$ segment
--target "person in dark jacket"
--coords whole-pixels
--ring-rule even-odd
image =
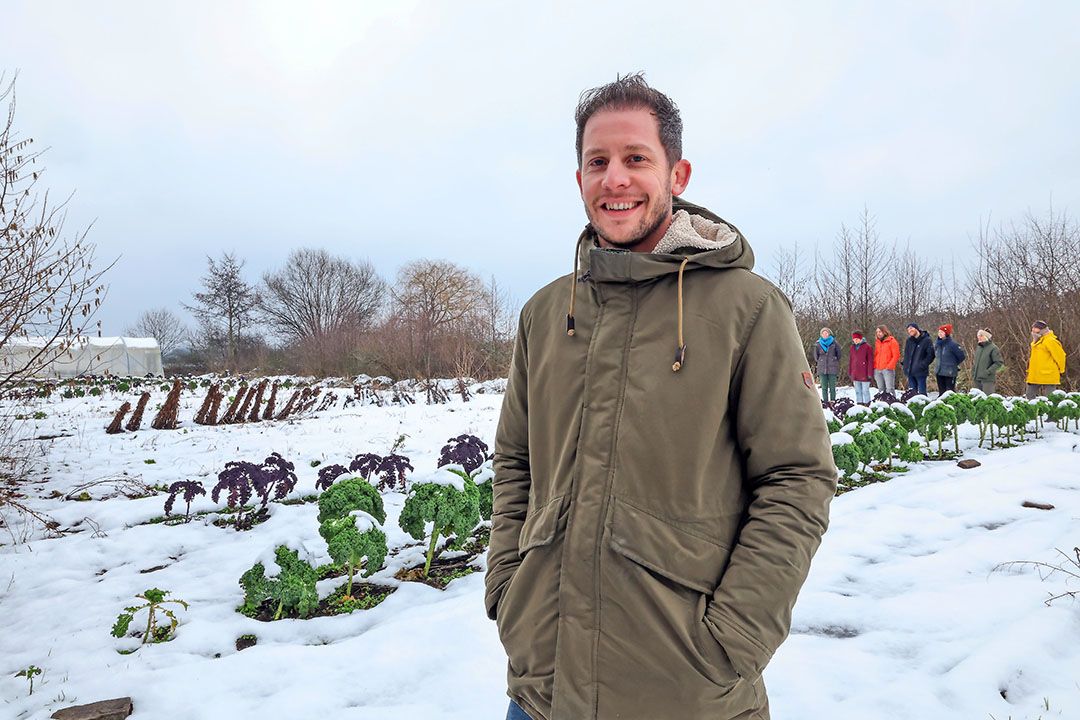
[[[852,344],[849,350],[849,375],[854,385],[856,396],[856,402],[867,406],[870,401],[870,384],[873,377],[874,365],[874,354],[869,344],[864,341],[864,334],[860,331],[853,331],[852,336]]]
[[[912,322],[906,327],[909,337],[905,344],[904,353],[903,367],[908,380],[908,387],[923,395],[927,394],[926,384],[930,366],[934,358],[934,346],[928,332],[920,328],[916,323]]]
[[[944,324],[938,327],[938,339],[935,344],[935,353],[937,360],[937,365],[935,373],[938,385],[939,395],[949,391],[955,391],[956,378],[960,364],[966,359],[966,354],[962,347],[952,338],[953,325],[949,324]]]
[[[835,340],[830,328],[826,327],[820,330],[820,337],[814,346],[814,357],[818,374],[820,379],[822,400],[826,402],[836,400],[836,380],[840,370],[840,352],[839,345]]]
[[[992,341],[992,335],[988,329],[980,329],[977,333],[977,339],[978,343],[975,352],[973,370],[973,386],[988,395],[996,392],[996,376],[1004,366],[1003,357],[998,347]]]

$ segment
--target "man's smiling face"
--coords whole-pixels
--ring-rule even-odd
[[[671,167],[660,139],[657,121],[649,110],[642,108],[600,111],[590,118],[584,128],[581,163],[577,179],[589,221],[600,237],[601,245],[642,252],[650,252],[664,235],[670,223],[672,212],[671,196],[681,194],[688,183],[691,170],[689,162],[682,158]]]

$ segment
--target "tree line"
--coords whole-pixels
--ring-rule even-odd
[[[912,321],[931,329],[946,323],[954,326],[953,336],[973,358],[977,329],[989,328],[1004,356],[1005,368],[998,376],[999,393],[1023,394],[1033,321],[1043,320],[1056,332],[1070,359],[1061,383],[1064,390],[1080,388],[1080,230],[1080,225],[1065,212],[1050,207],[1043,215],[1029,212],[1017,220],[982,224],[970,242],[970,249],[959,262],[935,258],[881,237],[874,215],[865,207],[854,225],[842,224],[830,248],[807,250],[797,244],[781,247],[765,274],[791,299],[799,330],[809,354],[821,328],[830,326],[839,340],[859,329],[872,339],[876,325],[887,325],[903,346],[905,326]],[[961,366],[958,388],[970,387],[970,363]]]
[[[492,378],[506,375],[513,339],[514,309],[508,296],[493,277],[487,283],[469,269],[445,260],[416,260],[402,267],[391,282],[382,279],[370,262],[336,256],[323,249],[303,248],[292,251],[282,267],[264,273],[257,282],[245,276],[243,259],[230,252],[207,258],[207,268],[189,302],[183,305],[196,320],[196,327],[188,330],[177,314],[166,308],[145,311],[127,333],[157,338],[169,370],[174,372],[235,371],[286,372],[322,376],[387,375],[395,379],[450,377]]]

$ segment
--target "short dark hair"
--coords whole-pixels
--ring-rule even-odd
[[[576,128],[576,149],[579,167],[582,159],[584,129],[587,122],[595,113],[605,110],[648,109],[657,120],[660,140],[671,167],[682,158],[682,136],[683,126],[678,107],[669,97],[648,85],[642,72],[620,77],[614,82],[584,91],[581,95],[575,112]]]

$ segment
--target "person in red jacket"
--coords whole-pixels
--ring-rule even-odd
[[[874,378],[879,392],[895,393],[895,368],[900,359],[900,351],[898,342],[891,334],[887,326],[878,325],[875,332],[876,340],[874,348]]]
[[[868,405],[870,401],[870,383],[873,377],[874,360],[873,352],[868,344],[864,342],[864,334],[860,331],[853,331],[852,336],[852,345],[849,350],[849,375],[855,387],[856,401],[861,404]]]

